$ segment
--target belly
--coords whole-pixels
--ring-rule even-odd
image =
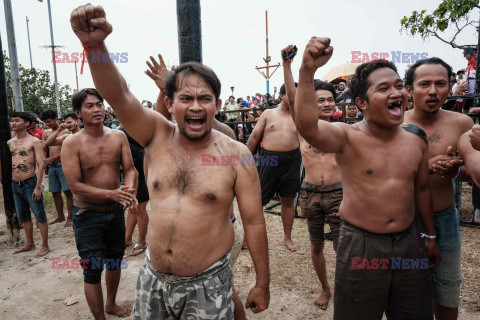
[[[291,151],[297,149],[299,146],[298,134],[296,132],[275,130],[276,131],[270,130],[265,131],[263,141],[263,148],[264,148],[270,151]]]
[[[197,274],[206,269],[229,252],[233,245],[234,237],[233,227],[228,216],[228,209],[216,212],[207,206],[201,207],[185,204],[178,206],[174,203],[152,199],[152,209],[148,229],[148,239],[151,261],[154,268],[160,272],[182,276],[191,276]]]

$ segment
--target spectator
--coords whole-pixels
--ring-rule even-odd
[[[464,55],[468,62],[468,64],[465,70],[466,76],[466,80],[468,84],[467,89],[468,94],[473,94],[475,90],[476,67],[476,63],[477,50],[474,48],[468,48],[464,49]]]
[[[28,114],[31,118],[31,123],[28,127],[28,133],[40,140],[42,140],[43,130],[39,129],[37,125],[38,125],[40,121],[38,120],[36,115],[32,114]]]
[[[233,111],[238,109],[238,106],[236,102],[235,104],[235,98],[234,96],[230,96],[229,98],[229,102],[224,109],[224,110],[229,111]],[[236,113],[232,113],[227,113],[228,122],[232,122],[236,121],[237,117]]]

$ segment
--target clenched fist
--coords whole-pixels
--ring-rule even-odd
[[[306,69],[314,71],[326,64],[331,57],[333,52],[333,48],[330,44],[330,38],[324,38],[312,37],[308,43],[304,52],[302,60],[302,67]]]
[[[106,19],[106,15],[104,9],[100,6],[94,6],[90,4],[86,4],[72,11],[70,19],[71,27],[83,45],[86,45],[92,47],[100,45],[112,31],[112,26]]]

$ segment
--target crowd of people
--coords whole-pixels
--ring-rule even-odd
[[[130,255],[146,254],[138,275],[133,312],[134,319],[246,319],[244,306],[257,313],[268,308],[270,299],[267,232],[262,209],[277,194],[280,199],[285,248],[293,254],[302,252],[292,235],[295,215],[294,200],[298,193],[301,213],[307,220],[312,262],[323,291],[312,303],[325,311],[334,292],[334,319],[399,319],[456,319],[461,300],[461,246],[458,208],[453,181],[469,181],[480,186],[480,128],[465,114],[445,110],[465,111],[465,101],[448,97],[472,93],[469,82],[476,64],[472,50],[465,53],[469,64],[463,73],[454,74],[451,67],[439,57],[422,60],[410,66],[402,80],[394,64],[383,59],[360,65],[349,82],[329,83],[315,79],[315,72],[329,61],[333,51],[329,38],[312,37],[303,54],[297,84],[291,66],[297,50],[292,44],[282,49],[284,84],[272,96],[256,94],[245,99],[230,96],[224,105],[220,99],[221,83],[212,69],[191,61],[168,71],[161,55],[150,59],[146,73],[160,89],[156,103],[136,100],[113,63],[92,63],[87,54],[95,87],[81,90],[72,97],[73,112],[59,117],[55,111],[46,110],[38,117],[20,111],[11,114],[12,139],[7,142],[12,156],[12,186],[18,220],[22,223],[27,243],[14,254],[35,250],[31,212],[35,216],[43,242],[35,257],[45,256],[50,250],[42,189],[43,174],[48,175],[48,189],[53,195],[57,216],[51,223],[65,222],[66,227],[73,226],[78,253],[82,264],[86,300],[95,319],[105,319],[105,312],[123,317],[131,312],[115,302],[121,275],[121,265],[104,261],[122,261],[127,247],[133,246]],[[71,26],[87,52],[109,53],[103,42],[113,30],[102,8],[86,5],[72,11]],[[248,248],[255,268],[255,283],[243,304],[232,284],[232,267],[242,247]],[[334,291],[326,278],[324,224],[329,223],[336,259]],[[107,296],[104,304],[101,284],[102,270],[106,269]],[[140,234],[134,247],[132,234],[137,224]],[[237,202],[242,224],[233,211],[234,198]],[[304,163],[305,177],[300,180],[300,164]],[[104,98],[114,111],[105,111]],[[62,192],[66,199],[67,214],[65,218]],[[100,258],[102,267],[93,266]],[[343,107],[344,117],[336,103]],[[124,209],[129,211],[125,222]]]

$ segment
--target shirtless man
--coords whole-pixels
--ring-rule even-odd
[[[262,206],[268,204],[277,191],[279,195],[281,204],[281,215],[284,232],[284,243],[287,249],[293,252],[304,253],[299,250],[299,246],[293,241],[291,237],[295,214],[294,201],[296,195],[299,188],[300,176],[301,157],[299,140],[297,130],[290,114],[289,103],[286,94],[285,84],[279,90],[281,102],[277,108],[265,110],[261,115],[256,124],[246,144],[250,152],[254,153],[259,142],[263,139],[263,145],[259,152],[259,157],[277,157],[278,161],[278,166],[271,166],[269,163],[265,164],[260,163],[258,169],[260,179],[262,194]]]
[[[460,302],[461,267],[461,244],[459,218],[459,214],[454,203],[454,191],[452,179],[464,180],[463,168],[459,169],[463,162],[454,156],[457,150],[457,143],[461,135],[472,128],[473,122],[471,118],[458,112],[447,111],[441,109],[449,95],[450,86],[449,81],[452,71],[451,67],[439,58],[430,58],[413,64],[406,72],[405,79],[407,90],[411,93],[414,103],[414,109],[405,113],[405,123],[412,123],[422,127],[426,132],[429,143],[429,159],[430,183],[433,199],[433,206],[438,247],[442,255],[442,263],[432,270],[434,293],[434,311],[436,319],[457,319]]]
[[[314,303],[318,308],[326,310],[331,296],[331,289],[327,279],[324,252],[324,224],[328,221],[333,239],[333,248],[337,253],[338,239],[341,220],[339,214],[339,207],[343,197],[342,184],[334,153],[323,153],[306,142],[304,138],[299,135],[301,155],[305,170],[305,178],[302,183],[299,200],[302,214],[306,218],[310,236],[312,261],[316,272],[322,286],[322,292]],[[315,80],[314,88],[316,100],[319,112],[319,121],[329,122],[335,110],[336,91],[332,85],[323,81]],[[291,68],[293,57],[287,61],[283,60],[284,80],[291,116],[295,120],[294,106],[296,90]],[[282,50],[282,57],[284,56],[283,52],[290,53],[294,49],[291,44]]]
[[[36,249],[33,237],[33,224],[31,218],[31,210],[35,216],[42,238],[42,247],[37,253],[35,257],[40,257],[46,255],[50,250],[48,244],[48,226],[47,219],[44,208],[43,198],[41,190],[41,184],[43,176],[43,169],[44,153],[41,141],[28,134],[26,130],[30,124],[31,116],[24,112],[14,112],[11,117],[10,126],[15,135],[7,142],[12,156],[12,188],[16,211],[19,222],[23,224],[26,237],[26,242],[25,246],[15,251],[14,254],[26,251],[30,251]]]
[[[165,64],[162,56],[158,53],[158,63],[154,57],[150,56],[151,61],[145,61],[150,69],[144,72],[152,79],[160,90],[156,104],[157,108],[155,110],[167,118],[169,120],[173,122],[172,115],[168,110],[164,102],[166,97],[165,88],[165,79],[169,76],[171,71],[168,70]],[[234,214],[233,201],[229,210],[229,216],[232,222],[235,236],[230,258],[231,266],[233,268],[244,243],[244,231],[242,226]],[[233,287],[234,317],[235,320],[242,320],[247,318],[240,298]],[[220,132],[221,132],[235,141],[236,139],[235,134],[231,128],[227,125],[222,123],[215,118],[213,118],[212,128]],[[218,109],[215,113],[218,114]]]
[[[103,41],[112,31],[112,27],[106,19],[104,10],[99,6],[86,5],[75,9],[71,16],[72,28],[88,52],[89,65],[95,85],[113,109],[127,132],[145,148],[145,156],[148,167],[147,185],[149,190],[151,209],[148,236],[149,247],[147,257],[139,272],[134,310],[134,319],[196,318],[233,318],[231,271],[229,255],[234,239],[232,223],[229,217],[229,208],[236,194],[257,278],[256,283],[248,295],[246,307],[251,307],[254,314],[268,308],[269,291],[268,249],[265,224],[260,201],[260,185],[255,167],[238,165],[234,160],[227,166],[202,166],[203,155],[238,157],[249,152],[245,146],[216,131],[212,131],[212,121],[216,110],[220,108],[220,82],[212,70],[198,63],[186,63],[181,65],[170,74],[165,85],[165,104],[176,120],[174,125],[158,113],[143,107],[129,90],[125,81],[113,63],[91,63],[92,51],[98,51],[108,58],[108,52]]]
[[[79,124],[79,119],[75,113],[70,113],[63,116],[64,123],[60,124],[58,130],[56,130],[49,135],[44,144],[49,147],[52,146],[61,146],[63,142],[67,138],[72,135],[81,131]]]
[[[333,51],[329,39],[312,37],[305,50],[300,70],[299,83],[295,100],[295,123],[300,134],[309,144],[325,153],[334,153],[342,177],[344,197],[340,206],[340,214],[343,220],[340,230],[335,276],[334,318],[338,320],[345,319],[382,319],[383,313],[392,319],[432,319],[431,280],[427,262],[427,252],[432,267],[438,265],[441,259],[434,237],[433,214],[428,172],[428,145],[423,132],[419,127],[412,125],[402,128],[407,93],[394,65],[390,62],[380,61],[360,65],[350,83],[352,98],[365,115],[364,120],[351,126],[344,123],[329,123],[325,121],[318,121],[319,113],[314,90],[314,72],[329,60]],[[428,239],[423,241],[413,221],[417,211]],[[410,267],[410,261],[417,261],[416,267]]]
[[[78,251],[82,261],[86,261],[83,266],[85,296],[92,313],[96,319],[105,319],[104,311],[108,313],[123,317],[129,314],[128,310],[116,304],[115,300],[121,273],[121,261],[123,257],[125,248],[125,228],[124,207],[133,208],[137,203],[133,193],[136,187],[137,173],[133,165],[133,161],[127,139],[124,133],[118,130],[112,130],[102,125],[105,114],[103,99],[95,89],[83,89],[75,94],[72,98],[72,105],[75,112],[82,120],[85,127],[82,131],[70,136],[63,142],[61,156],[66,178],[74,196],[74,206],[73,227]],[[104,309],[101,282],[104,261],[115,261],[115,263],[105,263],[107,295],[106,303]],[[119,182],[120,164],[123,168],[125,176],[125,186],[120,189]],[[95,265],[93,261],[101,261],[101,265]]]
[[[49,169],[48,170],[49,191],[52,192],[53,197],[57,213],[57,218],[53,220],[50,224],[61,222],[65,220],[63,199],[61,193],[63,191],[66,197],[67,209],[67,220],[64,226],[72,226],[73,196],[69,188],[62,169],[62,165],[60,159],[61,146],[47,145],[46,143],[47,139],[55,133],[61,132],[63,127],[58,126],[57,112],[53,110],[46,110],[41,113],[40,118],[50,130],[45,130],[42,136],[42,141],[44,148],[48,153],[48,157],[44,161],[44,167]]]

